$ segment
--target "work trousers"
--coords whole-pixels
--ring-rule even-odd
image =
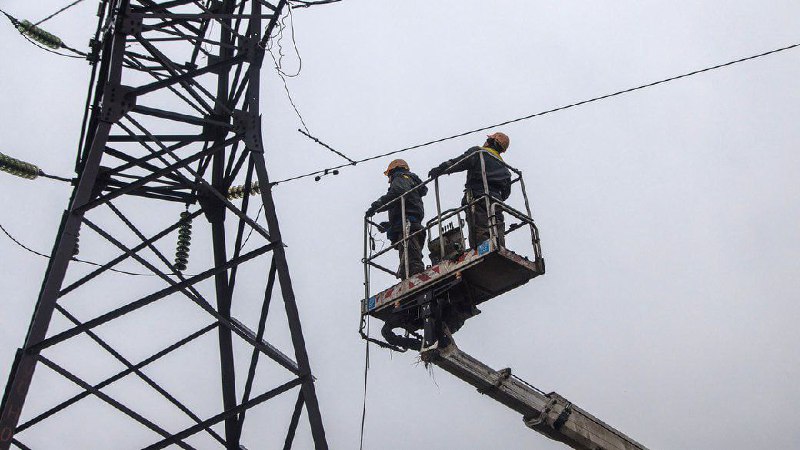
[[[403,237],[402,232],[392,244],[396,244],[399,251],[399,258],[400,264],[397,273],[398,278],[403,279],[415,274],[423,272],[425,269],[422,250],[426,240],[426,233],[423,231],[413,237],[412,234],[423,229],[422,224],[412,222],[408,224],[408,235],[410,236],[408,240],[408,264],[409,274],[406,276],[405,267],[405,243],[402,241]]]
[[[469,228],[469,233],[468,238],[471,249],[476,249],[478,245],[490,238],[490,230],[489,211],[487,211],[485,198],[481,198],[466,210],[466,217]],[[505,243],[504,238],[505,225],[503,215],[498,207],[494,216],[495,224],[495,234],[497,238],[497,245],[503,247]],[[469,196],[464,197],[463,204],[467,204]]]

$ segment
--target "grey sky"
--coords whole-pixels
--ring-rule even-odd
[[[800,448],[800,433],[790,412],[800,403],[800,304],[798,294],[800,205],[799,188],[800,50],[793,50],[729,68],[501,128],[512,138],[506,161],[524,171],[541,237],[548,274],[490,303],[455,336],[460,348],[496,368],[505,367],[546,392],[555,391],[652,449]],[[798,42],[800,3],[788,1],[455,2],[342,0],[339,4],[294,10],[295,33],[302,60],[302,74],[288,83],[311,133],[353,158],[370,156]],[[357,448],[362,396],[364,345],[357,333],[363,277],[361,263],[363,210],[386,189],[384,160],[348,168],[317,183],[309,179],[276,187],[275,196],[330,447]],[[438,369],[429,374],[411,354],[394,355],[372,348],[367,408],[366,449],[447,448],[562,448],[526,428],[518,416]],[[89,71],[85,63],[56,57],[27,44],[8,23],[0,27],[5,57],[0,66],[2,152],[40,165],[46,172],[71,175]],[[341,159],[296,132],[300,125],[270,64],[264,63],[262,99],[269,175],[277,180],[339,163]],[[3,300],[0,304],[0,380],[6,380],[15,349],[22,343],[47,262],[1,238]],[[49,180],[31,182],[4,176],[0,220],[20,241],[48,253],[70,191]],[[73,46],[84,47],[95,25],[95,2],[87,1],[48,23],[48,28]],[[477,134],[407,153],[404,157],[418,174],[482,141]],[[106,443],[88,447],[86,434],[56,421],[45,448],[119,448],[110,425]],[[21,18],[38,19],[64,5],[64,1],[4,1],[0,7]],[[266,425],[244,439],[249,449],[272,448],[271,417],[282,425],[288,414],[256,416]],[[196,401],[217,375],[188,370],[189,384],[175,389]],[[147,394],[135,385],[123,385],[112,391],[133,406]],[[167,321],[151,325],[155,334],[180,336],[190,331]],[[90,373],[105,361],[78,352],[71,359]],[[116,341],[132,355],[145,356],[154,343]],[[39,377],[51,392],[76,392],[66,382]],[[450,201],[458,201],[461,175],[448,178]],[[115,290],[131,279],[116,275],[102,287]],[[285,38],[286,71],[298,64]],[[106,418],[87,407],[86,421],[102,424]],[[92,300],[79,308],[84,318],[94,317]],[[145,289],[146,282],[137,280],[124,289]]]

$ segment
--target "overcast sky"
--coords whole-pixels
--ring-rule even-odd
[[[547,265],[547,274],[491,302],[454,337],[463,350],[497,369],[505,367],[545,392],[554,391],[652,449],[799,449],[800,430],[792,413],[800,402],[800,281],[800,175],[800,48],[720,70],[500,128],[512,138],[506,161],[524,172]],[[344,0],[340,3],[294,11],[295,37],[302,61],[301,75],[288,81],[293,98],[311,133],[355,160],[800,42],[800,3],[793,1],[386,1]],[[274,192],[330,447],[357,449],[363,391],[364,345],[357,332],[363,285],[363,212],[386,188],[385,159],[342,170],[340,175],[279,185]],[[450,448],[562,449],[524,426],[520,416],[440,370],[427,371],[412,353],[394,354],[372,347],[365,439],[367,449]],[[85,61],[59,58],[27,44],[7,22],[0,29],[5,59],[0,65],[2,152],[38,164],[49,173],[71,176],[89,70]],[[273,179],[282,179],[344,161],[296,132],[301,125],[271,64],[264,63],[261,100],[268,169]],[[47,262],[0,236],[2,300],[0,307],[0,380],[6,380],[15,350],[23,341]],[[47,180],[32,182],[4,175],[0,200],[0,223],[26,245],[48,254],[70,192],[65,185]],[[42,428],[48,435],[26,438],[38,448],[124,448],[129,435],[107,425],[100,401],[90,399],[73,420],[58,416]],[[46,24],[73,47],[84,48],[95,26],[96,1],[88,0]],[[196,328],[161,317],[149,326],[153,342],[134,334],[113,338],[115,330],[103,330],[134,361],[158,349],[155,335],[179,338]],[[288,412],[255,412],[243,442],[250,449],[275,448],[295,400],[287,397]],[[405,153],[412,170],[424,176],[430,167],[484,141],[480,133]],[[74,306],[83,320],[96,316],[110,292],[146,290],[147,282],[111,273]],[[174,387],[183,400],[218,407],[217,374],[187,369],[183,385]],[[66,3],[59,0],[2,0],[0,7],[17,17],[38,20]],[[104,358],[75,348],[56,355],[76,369],[112,373]],[[59,400],[78,390],[39,367],[33,386]],[[263,287],[263,264],[251,274],[259,284],[238,299],[237,311],[251,324]],[[147,390],[123,384],[108,391],[135,409]],[[203,351],[174,364],[191,367],[205,356],[213,368],[215,336]],[[445,199],[456,205],[463,174],[445,179]],[[284,70],[294,71],[300,63],[286,38]],[[110,257],[87,238],[86,258]],[[184,417],[163,416],[174,432],[188,426]],[[126,319],[123,330],[155,315],[154,310]],[[193,250],[202,255],[210,237],[196,233]],[[297,448],[309,448],[309,434],[304,424]],[[164,366],[151,372],[166,379],[178,371]],[[277,324],[273,342],[291,349]],[[146,202],[126,204],[133,213],[146,214]],[[26,407],[28,417],[47,403],[31,400]],[[201,315],[183,301],[187,319]],[[126,269],[145,271],[129,260]],[[85,432],[88,421],[98,437]]]

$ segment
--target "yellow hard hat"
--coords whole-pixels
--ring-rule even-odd
[[[410,170],[408,165],[405,160],[401,159],[396,159],[392,161],[391,161],[388,167],[384,173],[384,175],[388,176],[391,171],[397,168],[405,168],[406,170]]]
[[[501,147],[503,152],[507,150],[510,145],[510,141],[509,137],[505,134],[501,132],[496,132],[487,136],[487,139],[493,139]]]

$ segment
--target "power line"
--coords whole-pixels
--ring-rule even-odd
[[[306,8],[312,6],[327,4],[339,2],[342,0],[322,0],[314,2],[298,0],[290,0],[290,3],[294,3],[293,7],[302,8]]]
[[[321,141],[317,138],[311,135],[307,132],[302,130],[303,129],[298,129],[298,133],[299,132],[318,144],[326,148],[332,152],[336,154],[349,161],[353,166],[356,162],[344,154],[333,148],[327,144]]]
[[[662,84],[748,61],[799,47],[800,43],[787,46],[720,64],[652,82],[645,84],[562,106],[475,129],[415,145],[357,160],[349,164],[344,164],[280,180],[271,184],[276,185],[309,177],[365,162],[420,148],[506,125],[527,120],[552,113],[580,106]]]
[[[270,50],[269,53],[275,63],[277,73],[282,81],[284,89],[287,95],[289,101],[301,123],[304,129],[308,133],[308,128],[300,112],[293,99],[291,94],[285,77],[278,65],[277,60]]]
[[[247,236],[239,248],[241,250],[246,245],[250,238],[255,228],[251,227]],[[255,220],[254,218],[254,222],[258,221],[260,217],[264,207],[263,202],[258,211]]]
[[[35,41],[31,39],[23,34],[22,37],[26,39],[30,43],[35,46],[43,50],[54,54],[60,56],[68,58],[83,59],[86,55],[81,52],[79,52],[70,48],[71,51],[78,53],[78,55],[69,55],[52,50],[46,47],[39,44]]]
[[[53,175],[48,174],[40,170],[39,175],[46,178],[69,183],[72,183],[73,180],[71,179],[59,176]]]
[[[45,258],[50,259],[50,256],[34,250],[22,243],[13,236],[0,224],[0,230],[12,241],[18,246],[31,253]],[[108,268],[108,270],[123,274],[135,276],[155,276],[155,274],[136,273],[112,268]],[[78,262],[95,266],[102,267],[103,265],[95,262],[74,258],[71,259]]]
[[[83,1],[84,0],[75,0],[75,1],[60,9],[50,15],[39,21],[33,24],[37,26],[52,18]]]
[[[295,34],[291,3],[287,3],[288,13],[281,18],[277,32],[277,36],[273,36],[266,48],[275,63],[275,68],[282,82],[289,101],[301,123],[304,128],[297,130],[310,139],[345,159],[353,165],[355,161],[311,135],[306,123],[292,97],[286,78],[293,78],[299,76],[302,70],[302,58],[298,49]],[[288,74],[283,70],[282,61],[284,56],[282,43],[287,19],[289,17],[290,34],[291,40],[297,57],[299,62],[297,71],[293,74]],[[278,48],[278,56],[277,59],[272,51],[276,44]]]
[[[50,258],[50,256],[44,254],[34,250],[30,248],[23,244],[15,238],[0,224],[0,230],[10,239],[17,245],[22,248],[31,253],[37,255],[41,257]]]
[[[298,50],[295,34],[294,22],[292,12],[292,7],[291,3],[287,3],[287,7],[288,13],[281,18],[278,37],[270,42],[268,49],[271,53],[273,46],[274,48],[273,41],[278,47],[277,70],[287,77],[292,78],[299,76],[299,75],[302,70],[302,58]],[[283,33],[287,25],[285,22],[288,17],[290,20],[290,36],[295,53],[298,59],[298,70],[293,74],[288,74],[283,70],[282,61],[284,56],[282,43],[283,37]]]
[[[56,36],[49,33],[38,27],[38,24],[33,24],[27,21],[21,21],[1,9],[0,12],[4,15],[28,42],[41,49],[60,56],[64,57],[81,59],[87,57],[87,53],[78,50],[67,45]],[[76,54],[78,56],[64,54],[54,50],[62,48]]]
[[[306,133],[310,132],[297,106],[294,101],[288,86],[286,78],[293,78],[298,76],[302,69],[302,59],[297,48],[294,31],[294,26],[293,17],[291,17],[291,4],[287,4],[288,13],[284,15],[281,19],[276,33],[277,37],[271,36],[266,49],[274,62],[277,73],[282,81],[288,99],[303,127]],[[299,66],[295,74],[287,74],[282,67],[283,52],[282,45],[283,33],[286,27],[285,21],[288,16],[291,20],[291,37],[299,62]],[[278,58],[271,52],[276,42],[278,46]]]

